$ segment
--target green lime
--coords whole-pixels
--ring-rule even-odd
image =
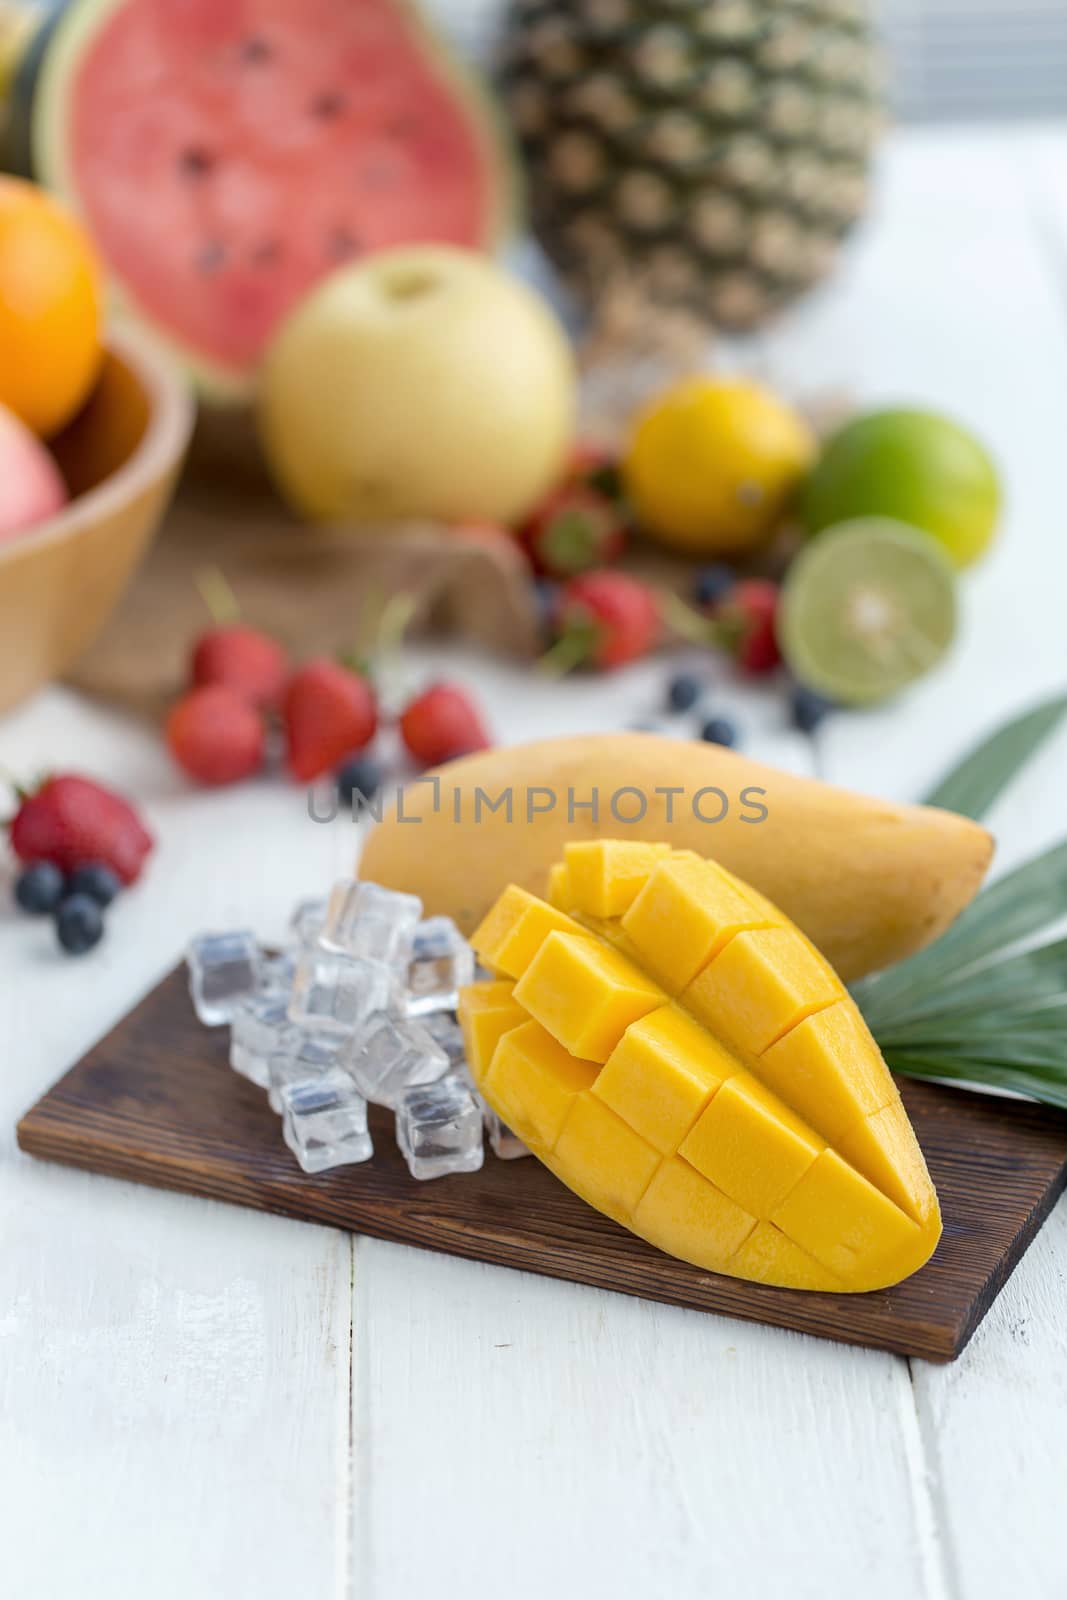
[[[861,518],[835,526],[803,549],[790,567],[782,589],[778,622],[779,643],[785,659],[801,683],[843,704],[864,705],[886,699],[929,671],[943,657],[955,634],[957,610],[955,573],[942,547],[923,531],[886,518]]]
[[[891,517],[925,530],[941,543],[957,567],[964,568],[982,555],[993,537],[1001,509],[1001,492],[997,471],[985,447],[971,432],[949,419],[933,412],[899,409],[871,413],[852,420],[830,438],[807,484],[802,513],[810,533],[860,516]]]

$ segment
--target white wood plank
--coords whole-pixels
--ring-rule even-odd
[[[784,1333],[370,1241],[358,1241],[356,1269],[354,1420],[353,1593],[379,1600],[405,1600],[438,1582],[447,1594],[541,1600],[543,1595],[742,1600],[788,1592],[800,1599],[942,1595],[939,1558],[913,1466],[914,1412],[904,1362]]]
[[[1013,1592],[1054,1600],[1067,1590],[1067,1541],[1063,1533],[1059,1488],[1067,1479],[1067,1204],[1062,1200],[959,1363],[946,1370],[913,1363],[917,1400],[934,1474],[933,1497],[946,1525],[956,1591],[972,1600],[992,1600],[1010,1586]],[[1011,140],[1007,146],[1031,220],[1028,238],[1045,271],[1047,290],[1037,299],[1042,312],[1027,328],[1027,345],[1040,395],[1019,405],[1018,431],[1033,431],[1028,465],[1033,518],[1022,529],[1011,577],[1019,586],[1013,627],[1030,629],[1059,643],[1061,685],[1067,666],[1058,598],[1067,570],[1067,558],[1048,516],[1058,497],[1067,401],[1042,405],[1040,397],[1054,374],[1067,389],[1067,209],[1062,180],[1067,131],[1047,131]],[[1061,733],[998,807],[993,822],[1004,841],[1003,860],[1015,859],[1064,834],[1061,797],[1067,780],[1067,733]]]
[[[351,839],[306,821],[295,793],[263,784],[213,798],[188,795],[172,777],[155,737],[54,690],[2,725],[3,765],[24,774],[61,764],[96,773],[145,796],[161,843],[143,884],[114,907],[108,940],[87,958],[69,962],[54,949],[49,929],[6,913],[0,921],[0,1241],[0,1500],[4,1504],[4,1592],[140,1600],[148,1586],[161,1600],[252,1594],[275,1600],[296,1592],[325,1597],[343,1593],[347,1563],[347,1478],[351,1244],[347,1236],[41,1165],[14,1151],[16,1117],[179,956],[184,940],[196,927],[244,922],[280,929],[288,903],[351,855]]]
[[[4,1500],[4,1592],[39,1597],[79,1594],[91,1600],[139,1600],[147,1591],[163,1600],[249,1595],[281,1600],[298,1593],[322,1598],[343,1594],[347,1564],[346,1487],[350,1240],[344,1235],[24,1162],[0,1182],[0,1496]]]
[[[777,371],[850,386],[866,404],[902,399],[941,406],[971,421],[990,442],[1003,470],[1010,508],[1000,542],[988,561],[965,579],[966,626],[952,661],[942,672],[884,711],[838,717],[818,741],[821,770],[832,780],[905,798],[915,796],[999,717],[1063,686],[1067,673],[1061,599],[1067,579],[1067,549],[1059,530],[1064,430],[1067,425],[1067,336],[1061,262],[1049,248],[1052,208],[1036,207],[1027,136],[971,133],[897,139],[891,155],[879,217],[834,296],[806,310],[769,345]],[[1010,1591],[1049,1600],[1063,1593],[1067,1562],[1061,1526],[1060,1487],[1067,1480],[1063,1331],[1067,1321],[1067,1222],[1061,1205],[960,1362],[947,1368],[912,1362],[923,1466],[950,1594],[980,1600]],[[1001,867],[1064,834],[1061,796],[1067,765],[1067,732],[1045,752],[994,812]]]
[[[1063,1527],[1062,1490],[1067,1477],[1067,1201],[1061,1201],[960,1360],[949,1368],[917,1361],[912,1364],[934,1506],[946,1529],[953,1594],[972,1600],[999,1600],[1008,1592],[1036,1600],[1060,1600],[1067,1591],[1067,1540]]]

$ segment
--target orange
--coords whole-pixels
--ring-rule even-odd
[[[815,438],[805,421],[783,401],[763,387],[745,380],[695,377],[682,380],[654,399],[637,419],[622,463],[624,487],[643,530],[662,543],[689,554],[740,556],[766,542],[790,506],[815,456]]]
[[[102,280],[94,250],[82,228],[54,199],[30,183],[0,176],[0,400],[37,434],[48,437],[65,424],[82,405],[100,368],[103,312]]]

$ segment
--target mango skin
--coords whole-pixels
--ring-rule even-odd
[[[550,873],[569,841],[605,836],[668,843],[718,861],[771,900],[822,951],[845,983],[891,965],[934,941],[975,897],[992,859],[993,839],[978,823],[935,808],[895,804],[779,771],[724,748],[647,734],[627,733],[560,738],[476,753],[426,775],[440,782],[412,784],[404,794],[402,823],[392,807],[367,839],[359,869],[362,877],[422,897],[427,915],[450,914],[468,937],[507,884],[516,883],[543,898]],[[721,789],[730,803],[723,821],[701,821],[694,813],[693,798],[701,789]],[[648,798],[645,814],[631,824],[610,812],[610,797],[624,787]],[[492,800],[507,788],[513,793],[512,820],[483,803],[475,820],[475,795],[479,788]],[[600,796],[600,820],[578,807],[568,821],[568,789],[580,805],[595,787]],[[529,791],[552,791],[556,805],[526,818]],[[704,796],[699,807],[711,818],[722,808],[715,796]],[[622,812],[636,811],[639,801],[630,793],[619,801]],[[654,792],[671,784],[685,791],[672,797]],[[533,807],[546,804],[544,792],[532,794]]]

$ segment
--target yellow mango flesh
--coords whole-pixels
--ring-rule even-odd
[[[786,1287],[855,1292],[883,1287],[919,1269],[941,1236],[937,1198],[893,1081],[853,1001],[827,962],[774,906],[719,866],[658,848],[637,855],[617,841],[598,841],[598,848],[570,855],[552,881],[566,912],[511,886],[500,898],[472,939],[482,959],[514,980],[471,985],[461,996],[460,1011],[472,1074],[486,1100],[557,1176],[589,1203],[658,1247],[705,1269]]]
[[[567,844],[560,883],[567,898],[590,914],[603,918],[618,917],[628,910],[656,864],[670,855],[670,846],[666,844],[613,840],[595,840]]]
[[[549,892],[554,906],[570,912],[566,847],[615,834],[628,845],[661,843],[714,860],[765,895],[812,940],[846,982],[899,960],[936,938],[974,897],[989,865],[993,841],[978,823],[934,808],[893,804],[775,770],[722,747],[639,732],[558,738],[484,752],[450,763],[408,789],[366,841],[360,866],[362,877],[421,896],[427,914],[450,914],[468,937],[510,882],[542,898]],[[511,808],[486,809],[503,794]]]

